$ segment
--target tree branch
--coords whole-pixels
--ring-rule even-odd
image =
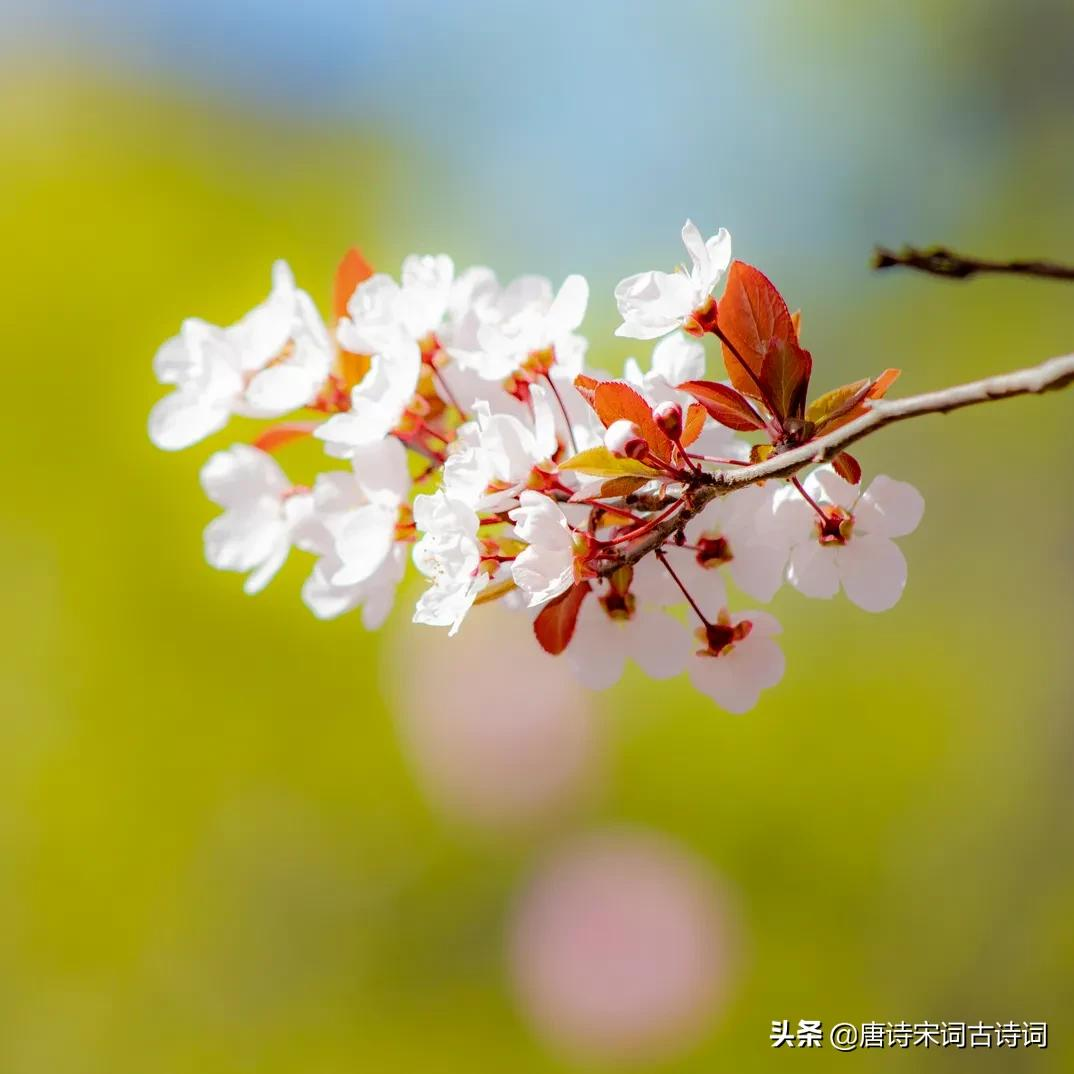
[[[867,412],[833,432],[756,464],[708,473],[689,483],[684,508],[625,550],[599,574],[606,575],[625,564],[634,564],[669,539],[684,524],[701,513],[710,502],[735,490],[767,480],[790,477],[805,467],[829,460],[855,442],[889,424],[932,413],[944,413],[965,407],[1026,394],[1038,394],[1063,388],[1074,382],[1074,354],[1054,358],[1034,367],[900,400],[876,400]]]
[[[962,279],[983,273],[1017,275],[1064,280],[1074,280],[1074,267],[1044,260],[1024,260],[996,261],[959,255],[941,246],[918,248],[907,245],[897,252],[881,246],[875,247],[873,267],[878,270],[900,266],[947,278]]]

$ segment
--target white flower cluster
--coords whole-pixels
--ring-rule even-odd
[[[699,330],[714,317],[713,292],[731,263],[730,238],[724,230],[706,241],[689,221],[682,234],[692,268],[630,276],[615,289],[625,336],[656,342],[647,369],[631,358],[620,382],[588,366],[581,327],[589,297],[585,278],[570,275],[556,291],[547,279],[529,275],[503,285],[483,266],[458,273],[447,255],[407,257],[398,280],[381,272],[360,277],[330,329],[282,262],[275,265],[270,297],[230,328],[189,319],[155,356],[155,375],[175,389],[151,411],[149,435],[161,449],[183,449],[222,429],[232,415],[288,421],[211,456],[201,472],[205,492],[225,510],[205,529],[205,556],[214,568],[246,573],[245,591],[256,593],[272,579],[293,547],[316,557],[302,595],[313,614],[326,619],[359,608],[366,629],[380,627],[391,610],[409,558],[427,581],[413,620],[456,632],[474,604],[496,599],[532,619],[537,637],[593,689],[616,683],[628,658],[656,679],[687,673],[695,686],[730,712],[747,711],[784,673],[778,622],[765,612],[729,609],[724,577],[756,601],[770,601],[784,580],[809,597],[832,597],[841,586],[851,601],[873,612],[896,603],[906,580],[906,564],[893,539],[914,530],[923,512],[921,497],[910,486],[878,476],[864,493],[825,466],[796,487],[782,481],[747,487],[693,515],[654,553],[632,561],[630,549],[688,502],[685,492],[706,467],[739,465],[750,457],[749,441],[703,412],[679,386],[704,378],[706,357]],[[329,466],[304,485],[288,479],[271,452],[306,434],[321,440]]]

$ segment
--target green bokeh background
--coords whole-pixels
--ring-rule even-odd
[[[1074,1070],[1074,660],[1074,488],[1068,460],[1074,395],[1056,394],[898,426],[860,446],[864,467],[914,482],[928,502],[922,528],[904,541],[911,581],[898,608],[881,617],[784,590],[772,607],[786,627],[787,678],[748,716],[733,719],[691,693],[633,675],[596,701],[608,751],[603,789],[589,805],[535,832],[492,836],[443,816],[422,793],[393,721],[393,686],[411,627],[402,601],[383,635],[366,635],[354,618],[318,624],[299,605],[300,561],[254,601],[201,561],[200,530],[213,513],[196,484],[200,463],[234,431],[179,456],[153,451],[144,418],[160,391],[150,375],[150,355],[187,312],[226,324],[264,295],[271,259],[284,255],[313,295],[327,299],[335,259],[356,240],[375,263],[393,268],[407,251],[392,232],[410,197],[424,197],[421,149],[386,134],[256,114],[160,84],[42,60],[8,67],[0,128],[0,333],[6,394],[0,563],[4,612],[0,640],[0,1073],[13,1074],[454,1071],[544,1072],[587,1068],[533,1033],[512,998],[504,965],[502,931],[523,876],[562,837],[605,824],[632,823],[664,833],[699,855],[735,894],[744,959],[708,1035],[659,1069],[696,1072],[831,1069]],[[1074,291],[1044,282],[985,280],[967,285],[867,272],[867,249],[829,266],[767,238],[772,274],[803,313],[821,389],[898,364],[904,394],[1031,363],[1074,347]],[[879,239],[948,239],[985,253],[1074,256],[1072,100],[1040,95],[997,133],[987,177],[962,176],[969,192],[985,189],[948,234],[876,234]],[[770,1020],[1050,1020],[1053,1045],[1044,1053],[773,1055],[767,1043]],[[789,30],[750,44],[783,79],[825,62],[854,94],[853,11],[833,3],[821,15],[832,50],[801,55]],[[962,39],[967,5],[908,5],[897,18],[931,20],[937,57],[991,79],[1000,44]],[[630,350],[612,338],[614,270],[595,272],[588,330],[597,362],[613,369]],[[497,250],[473,250],[463,221],[449,215],[423,247],[496,262]],[[1071,23],[1061,7],[1043,6],[1022,57]],[[683,209],[721,223],[718,205]],[[786,166],[775,150],[754,168]],[[787,231],[805,206],[785,206]],[[674,257],[674,233],[654,256]]]

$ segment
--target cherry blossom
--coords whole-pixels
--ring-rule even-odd
[[[893,539],[914,532],[923,516],[924,500],[912,485],[880,475],[862,492],[828,468],[815,471],[804,481],[804,490],[826,514],[825,522],[797,489],[789,487],[780,492],[773,506],[772,531],[776,539],[784,540],[789,548],[788,581],[808,597],[831,598],[841,586],[850,600],[866,611],[879,612],[889,609],[899,600],[907,579],[907,562]]]
[[[782,584],[788,556],[787,544],[774,529],[770,521],[777,489],[772,485],[747,487],[733,496],[718,498],[685,528],[685,543],[678,552],[674,543],[668,547],[675,570],[692,591],[702,595],[718,568],[726,567],[736,585],[749,595],[763,602],[770,601]]]
[[[399,283],[387,274],[379,273],[358,285],[347,305],[347,315],[338,326],[339,342],[352,353],[379,354],[385,351],[396,352],[402,340],[417,343],[438,329],[451,302],[454,267],[452,259],[446,255],[411,255],[404,260]]]
[[[583,276],[573,275],[567,278],[555,294],[548,279],[537,276],[520,277],[502,288],[491,278],[485,277],[473,288],[470,308],[441,337],[447,352],[463,370],[474,370],[485,380],[502,381],[523,368],[533,358],[538,372],[545,372],[553,357],[562,376],[569,379],[580,372],[587,342],[574,331],[582,324],[588,302],[588,284]]]
[[[327,454],[347,459],[364,446],[377,443],[399,426],[415,394],[422,365],[421,353],[417,343],[398,337],[385,352],[373,354],[369,370],[351,392],[349,410],[332,416],[315,430],[314,435],[325,442]]]
[[[273,266],[273,288],[268,298],[234,325],[224,329],[192,317],[184,322],[179,334],[161,345],[154,360],[154,372],[160,383],[174,385],[175,390],[156,404],[149,417],[149,435],[155,445],[169,451],[186,448],[223,428],[233,413],[253,417],[275,417],[312,402],[330,369],[332,350],[327,331],[308,294],[296,288],[290,268],[281,260]]]
[[[201,470],[201,483],[210,500],[224,508],[224,513],[208,524],[204,534],[205,556],[210,565],[219,570],[250,572],[244,584],[244,591],[251,595],[263,589],[283,565],[292,546],[294,534],[312,510],[312,498],[308,490],[294,488],[272,457],[254,447],[239,444],[211,456]]]
[[[698,629],[697,635],[703,644],[690,662],[688,669],[689,678],[696,689],[708,696],[726,711],[737,714],[746,712],[755,706],[763,689],[775,686],[782,678],[785,667],[784,655],[773,637],[782,631],[774,617],[762,611],[749,611],[732,614],[723,609],[713,624]]]
[[[650,677],[658,680],[674,677],[684,670],[695,647],[689,630],[679,621],[658,608],[643,605],[632,592],[618,593],[612,584],[588,596],[579,614],[574,637],[565,653],[567,660],[578,680],[591,689],[604,690],[620,680],[628,657]]]
[[[531,420],[526,421],[509,414],[493,414],[485,401],[475,404],[475,419],[461,427],[455,444],[444,465],[444,489],[448,494],[483,510],[502,510],[517,501],[517,493],[529,478],[535,466],[552,458],[559,447],[556,429],[556,421],[547,389],[536,383],[530,390]]]
[[[691,261],[690,271],[681,268],[674,272],[647,271],[623,279],[615,288],[615,296],[622,322],[615,335],[643,340],[654,339],[690,324],[710,303],[712,292],[731,263],[731,239],[725,228],[705,241],[693,221],[687,220],[682,229],[682,239]]]
[[[471,507],[461,501],[449,498],[441,489],[434,494],[416,496],[414,503],[415,527],[424,534],[414,547],[413,556],[415,566],[433,582],[419,599],[414,616],[414,622],[437,626],[448,626],[450,636],[455,634],[474,601],[490,581],[490,576],[481,570],[482,550],[478,539],[479,519]]]
[[[512,575],[515,582],[528,598],[528,606],[533,607],[550,600],[569,588],[575,579],[574,565],[575,557],[574,534],[563,512],[552,499],[543,494],[531,490],[521,493],[519,507],[510,512],[517,536],[529,546],[514,559]]]

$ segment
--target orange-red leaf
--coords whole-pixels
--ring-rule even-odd
[[[635,424],[654,455],[662,461],[671,462],[673,446],[671,440],[656,424],[653,418],[651,405],[631,386],[621,381],[606,381],[598,384],[594,392],[593,406],[598,416],[607,429],[617,420],[626,419]]]
[[[736,259],[729,270],[726,288],[718,304],[718,328],[741,356],[741,363],[727,344],[723,344],[724,362],[733,386],[742,393],[752,398],[762,398],[754,378],[760,379],[761,367],[773,339],[796,342],[797,335],[794,323],[786,303],[770,280],[757,269]],[[752,370],[754,377],[743,367],[743,362]]]
[[[538,641],[544,650],[554,655],[562,653],[567,647],[573,635],[578,615],[582,604],[591,587],[587,580],[576,584],[550,602],[543,608],[534,621],[533,628]]]
[[[896,368],[888,368],[883,371],[874,381],[872,386],[869,391],[868,397],[872,399],[879,399],[883,397],[901,374],[901,370]]]
[[[335,277],[333,295],[333,313],[337,320],[343,318],[346,314],[348,302],[358,285],[373,275],[373,270],[356,247],[352,247],[346,252],[339,265]]]
[[[295,440],[310,436],[317,426],[318,422],[293,422],[278,424],[266,429],[252,442],[252,446],[266,452],[272,452]]]
[[[594,378],[584,374],[580,374],[574,379],[574,384],[577,390],[590,406],[594,406],[594,394],[597,387],[600,382]]]
[[[697,440],[703,430],[708,414],[706,408],[700,403],[693,403],[688,407],[683,426],[680,442],[684,447],[691,445]]]
[[[866,401],[882,398],[900,374],[900,369],[887,369],[870,383],[869,387],[861,401],[835,418],[830,418],[825,424],[823,430],[825,434],[830,433],[842,427],[866,412]]]
[[[832,463],[834,469],[838,475],[851,484],[856,485],[860,483],[862,475],[862,469],[856,458],[847,452],[841,452],[833,458]]]
[[[765,423],[745,397],[732,388],[718,382],[708,381],[690,381],[679,385],[678,389],[694,396],[704,407],[708,414],[721,424],[736,431],[764,430]]]
[[[805,407],[805,398],[811,373],[812,361],[809,353],[801,348],[792,340],[775,338],[770,341],[761,369],[761,380],[768,392],[770,402],[778,418],[782,421],[790,417],[802,417]]]

